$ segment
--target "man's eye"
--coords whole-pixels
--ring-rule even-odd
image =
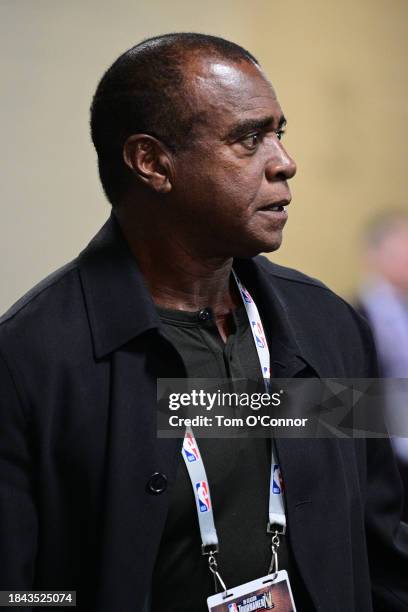
[[[249,135],[240,141],[248,150],[255,150],[260,143],[261,139],[260,135],[259,133],[256,133]]]
[[[276,131],[277,138],[281,141],[285,133],[285,130],[284,129],[280,129]]]

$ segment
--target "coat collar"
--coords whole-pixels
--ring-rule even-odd
[[[159,319],[153,302],[118,223],[112,213],[109,219],[78,257],[79,271],[87,308],[95,354],[96,358],[101,358],[112,352],[132,339],[149,330],[158,327]]]
[[[290,378],[299,374],[300,370],[309,369],[304,375],[323,377],[324,374],[312,353],[310,343],[305,343],[306,333],[300,338],[292,321],[299,318],[299,313],[302,302],[302,286],[299,285],[298,304],[289,303],[285,291],[284,284],[269,270],[269,263],[265,257],[257,257],[253,259],[236,259],[233,266],[239,277],[254,299],[260,312],[268,342],[270,354],[272,376],[282,378]]]
[[[154,303],[113,212],[109,219],[78,257],[78,266],[86,304],[96,358],[103,358],[136,337],[147,331],[160,327],[160,322]],[[318,374],[318,370],[313,364],[306,347],[300,345],[288,316],[288,306],[285,302],[284,296],[265,269],[261,257],[252,259],[235,259],[234,268],[244,284],[254,296],[266,328],[271,355],[271,364],[274,374],[283,377],[291,377],[308,365]]]

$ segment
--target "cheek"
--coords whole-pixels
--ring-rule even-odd
[[[210,211],[215,219],[220,221],[232,218],[236,223],[251,218],[262,187],[264,173],[262,164],[256,158],[232,159],[215,151],[211,152],[206,150],[185,160],[183,166],[178,174],[177,195],[194,208],[197,214]]]
[[[251,217],[255,204],[257,203],[262,186],[263,174],[254,164],[251,168],[243,164],[234,164],[230,163],[223,166],[220,170],[216,184],[217,195],[216,200],[218,206],[225,208],[241,219]],[[228,201],[229,207],[224,206]]]

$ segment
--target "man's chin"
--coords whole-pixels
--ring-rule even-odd
[[[264,239],[258,239],[257,241],[247,245],[247,252],[245,255],[241,255],[241,257],[254,257],[262,253],[271,253],[279,249],[282,243],[282,232],[276,232],[274,236],[270,236]]]
[[[262,250],[261,252],[266,253],[270,253],[275,251],[279,249],[282,243],[282,237],[280,237],[280,239],[273,242],[269,242]]]

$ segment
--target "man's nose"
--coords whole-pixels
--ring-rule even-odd
[[[296,173],[297,167],[295,162],[289,155],[280,141],[277,141],[273,153],[267,162],[265,169],[265,175],[268,181],[287,180],[291,179]]]

